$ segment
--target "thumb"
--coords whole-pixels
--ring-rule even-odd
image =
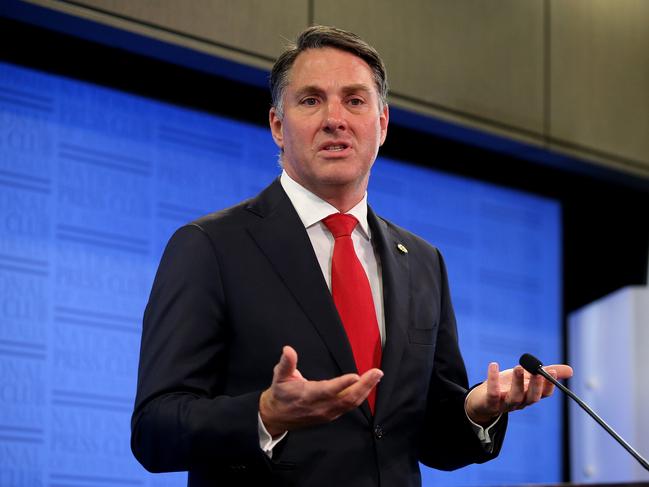
[[[500,399],[500,375],[499,366],[497,362],[493,362],[489,364],[487,374],[487,401],[489,406],[493,406],[497,405]]]
[[[284,346],[282,350],[282,354],[278,363],[275,367],[274,374],[274,382],[280,382],[292,378],[296,372],[297,364],[297,353],[291,346]]]

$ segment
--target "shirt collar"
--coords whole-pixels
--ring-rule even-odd
[[[300,219],[305,227],[308,228],[316,224],[326,217],[334,213],[339,213],[336,208],[302,186],[294,180],[283,170],[280,179],[280,183],[297,212]],[[358,227],[366,240],[370,238],[370,234],[367,216],[367,193],[366,191],[361,201],[346,213],[354,216],[359,222]]]

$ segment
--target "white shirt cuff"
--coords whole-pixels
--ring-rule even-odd
[[[258,427],[259,443],[260,447],[264,453],[269,457],[267,458],[272,458],[273,449],[276,445],[284,439],[288,432],[286,431],[276,438],[274,439],[266,429],[261,418],[260,413],[258,413]]]
[[[474,431],[485,448],[489,451],[491,451],[493,447],[490,432],[492,428],[496,425],[502,416],[501,414],[488,426],[486,428],[478,424],[471,420],[471,419],[466,411],[466,402],[468,398],[473,391],[474,390],[470,391],[465,400],[465,413]]]

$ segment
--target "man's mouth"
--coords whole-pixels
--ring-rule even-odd
[[[342,145],[331,145],[325,147],[325,150],[330,151],[339,151],[343,150],[348,146]]]
[[[337,153],[344,152],[351,148],[351,144],[344,141],[336,141],[333,140],[329,141],[325,141],[319,146],[319,150],[325,152],[332,154]]]

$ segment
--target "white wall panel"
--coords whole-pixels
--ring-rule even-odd
[[[649,456],[649,418],[646,413],[649,402],[649,379],[646,362],[649,349],[649,287],[629,287],[616,292],[572,314],[569,319],[569,363],[574,367],[575,375],[570,384],[571,388],[587,403],[615,430],[645,457]],[[613,439],[577,405],[571,402],[570,408],[571,480],[576,483],[591,482],[625,482],[649,480],[649,474]]]

